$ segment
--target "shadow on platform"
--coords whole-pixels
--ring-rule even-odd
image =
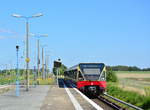
[[[73,88],[70,81],[69,80],[67,81],[61,78],[58,79],[59,88],[67,88],[65,87],[69,88]]]

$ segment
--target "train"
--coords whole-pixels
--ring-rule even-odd
[[[106,88],[106,67],[104,63],[80,63],[76,65],[72,67],[71,67],[64,72],[64,79],[67,80],[68,80],[75,84],[77,88],[78,89],[82,92],[87,95],[93,96],[97,96],[103,94],[105,92]]]

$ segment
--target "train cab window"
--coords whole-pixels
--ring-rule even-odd
[[[84,79],[81,73],[79,71],[79,76],[78,77],[79,81],[83,81]]]
[[[73,79],[76,79],[76,71],[73,71]]]
[[[106,75],[105,71],[101,73],[100,78],[101,81],[105,81],[106,79]]]

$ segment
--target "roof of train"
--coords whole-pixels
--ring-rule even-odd
[[[80,63],[78,64],[73,66],[67,69],[66,71],[68,71],[77,69],[78,66],[82,64],[105,64],[103,63]]]

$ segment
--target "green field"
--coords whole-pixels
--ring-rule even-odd
[[[130,74],[134,73],[139,74],[150,74],[150,71],[114,71],[118,74]]]
[[[139,93],[143,95],[145,95],[149,94],[147,90],[149,90],[150,86],[150,71],[130,71],[132,72],[128,71],[116,71],[116,74],[119,80],[119,86],[124,89],[127,90],[134,91]]]

